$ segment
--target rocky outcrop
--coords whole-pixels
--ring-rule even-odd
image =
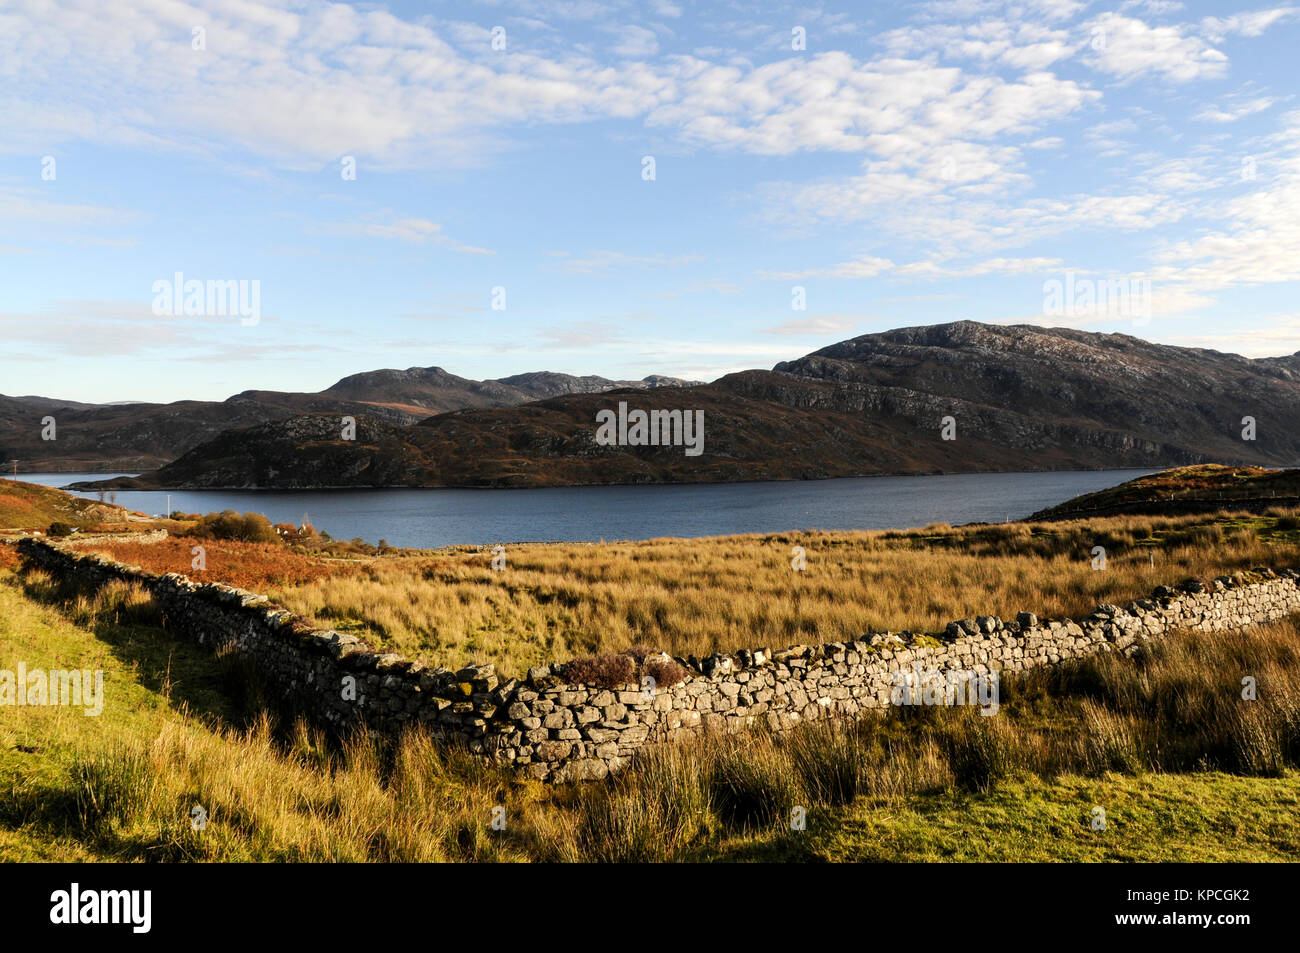
[[[820,718],[859,716],[891,706],[899,672],[913,669],[987,676],[1107,652],[1134,653],[1143,642],[1186,630],[1236,630],[1300,613],[1300,571],[1261,569],[1207,583],[1190,580],[1177,589],[1160,587],[1150,597],[1123,606],[1103,605],[1084,620],[1044,620],[1023,612],[1014,621],[987,616],[953,622],[941,634],[877,633],[849,642],[677,659],[689,675],[676,686],[628,685],[610,688],[564,682],[559,664],[534,668],[524,679],[500,678],[490,663],[453,671],[370,649],[354,636],[313,628],[256,594],[218,584],[197,584],[175,573],[159,576],[94,555],[81,555],[40,540],[25,539],[18,546],[25,561],[92,587],[117,579],[135,582],[149,590],[172,629],[209,647],[230,647],[254,661],[264,678],[300,710],[321,723],[343,729],[361,724],[392,735],[419,724],[473,751],[513,765],[528,776],[554,782],[601,778],[622,767],[642,747],[706,730],[733,732],[764,725],[779,731]]]

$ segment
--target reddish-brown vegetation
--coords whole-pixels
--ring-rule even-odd
[[[279,544],[251,543],[233,541],[169,538],[158,543],[118,542],[98,542],[80,547],[88,551],[102,552],[123,563],[140,566],[147,571],[158,573],[179,572],[196,581],[214,581],[262,593],[269,587],[303,584],[335,574],[348,567],[339,563],[296,553]],[[193,570],[193,546],[205,547],[206,570]]]
[[[640,684],[641,679],[648,676],[660,687],[672,687],[686,678],[687,671],[676,662],[641,646],[635,646],[621,653],[608,653],[573,659],[563,665],[562,673],[567,680],[609,689]]]

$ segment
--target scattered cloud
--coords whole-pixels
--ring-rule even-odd
[[[1242,101],[1228,102],[1221,105],[1208,104],[1192,117],[1198,121],[1223,123],[1234,122],[1244,117],[1266,110],[1275,104],[1278,100],[1274,97],[1261,96]]]
[[[707,292],[730,296],[739,294],[743,291],[740,286],[734,282],[722,280],[711,280],[694,282],[682,289],[657,292],[655,296],[666,298],[676,298],[684,295]]]
[[[420,245],[436,245],[460,253],[480,255],[496,254],[492,250],[465,244],[448,236],[440,224],[417,218],[406,218],[380,222],[327,222],[309,226],[307,230],[312,234],[335,237],[364,237],[399,241]]]
[[[794,280],[816,277],[839,278],[868,278],[884,275],[898,278],[951,279],[999,275],[1017,275],[1061,268],[1062,260],[1055,258],[995,258],[960,266],[951,266],[932,261],[915,262],[899,265],[886,258],[864,257],[825,268],[780,272],[759,272],[759,278]]]
[[[1151,26],[1141,20],[1108,11],[1085,24],[1091,35],[1087,60],[1098,71],[1114,76],[1121,82],[1129,82],[1142,77],[1153,77],[1177,83],[1221,77],[1227,74],[1228,57],[1212,46],[1210,41],[1183,25]]]
[[[542,329],[539,333],[540,347],[561,349],[572,348],[588,348],[599,345],[616,344],[624,341],[624,336],[615,325],[603,322],[577,321]]]
[[[676,266],[705,260],[705,256],[696,254],[688,255],[670,255],[661,253],[644,255],[635,255],[612,250],[587,251],[583,257],[572,257],[566,252],[554,252],[552,257],[560,258],[565,270],[586,274],[606,273],[616,268],[627,267],[653,267]]]
[[[1220,331],[1175,334],[1163,337],[1167,343],[1188,347],[1198,347],[1239,354],[1252,358],[1289,356],[1300,351],[1300,314],[1267,317],[1258,326]]]
[[[872,319],[862,316],[830,314],[792,320],[761,329],[766,334],[813,336],[835,336],[839,338],[850,334],[863,323]]]
[[[1200,24],[1202,32],[1213,42],[1219,42],[1231,35],[1238,35],[1246,37],[1256,37],[1275,24],[1300,17],[1300,7],[1287,6],[1242,13],[1221,17],[1208,16],[1202,19]]]

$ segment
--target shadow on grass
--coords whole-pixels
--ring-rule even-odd
[[[19,576],[26,597],[57,610],[67,621],[93,634],[132,675],[137,684],[164,699],[170,706],[216,727],[246,728],[265,713],[277,717],[291,714],[278,704],[252,663],[230,650],[215,652],[194,642],[168,626],[151,598],[103,597],[104,589],[84,588],[66,580],[49,584],[42,577]]]

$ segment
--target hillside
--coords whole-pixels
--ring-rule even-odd
[[[1228,467],[1217,465],[1203,465],[1168,470],[1131,480],[1114,487],[1077,497],[1033,514],[1031,520],[1052,520],[1128,514],[1153,515],[1169,515],[1229,508],[1236,510],[1262,510],[1277,506],[1300,506],[1300,469],[1272,470],[1255,467]]]
[[[1300,378],[1279,359],[1262,361],[1211,351],[1154,344],[1126,335],[958,322],[865,335],[763,371],[746,371],[693,387],[567,395],[518,406],[463,410],[431,416],[410,427],[369,420],[360,439],[349,446],[338,438],[338,418],[303,418],[227,433],[132,483],[120,481],[105,485],[157,487],[492,486],[732,481],[842,477],[874,474],[1182,466],[1213,462],[1235,465],[1284,465],[1300,459]],[[595,415],[621,401],[633,408],[703,411],[706,431],[703,454],[688,458],[680,447],[598,446],[595,437]],[[941,440],[940,429],[946,415],[956,420],[956,440]],[[1256,418],[1256,440],[1242,440],[1242,418]]]
[[[119,523],[128,521],[127,511],[119,506],[82,499],[57,489],[4,478],[0,483],[0,530],[46,530],[52,522],[59,521],[72,526],[83,527],[101,523]]]
[[[135,472],[157,468],[229,429],[254,426],[306,414],[372,416],[397,424],[411,424],[433,414],[464,408],[509,406],[563,393],[589,393],[616,388],[676,387],[691,383],[672,378],[650,377],[641,382],[537,372],[496,381],[477,381],[456,376],[438,367],[370,371],[346,377],[316,394],[249,389],[222,401],[181,401],[168,404],[142,403],[88,404],[36,396],[0,397],[0,465],[18,459],[21,472],[126,470]],[[42,440],[42,418],[53,415],[57,426],[56,440]]]

